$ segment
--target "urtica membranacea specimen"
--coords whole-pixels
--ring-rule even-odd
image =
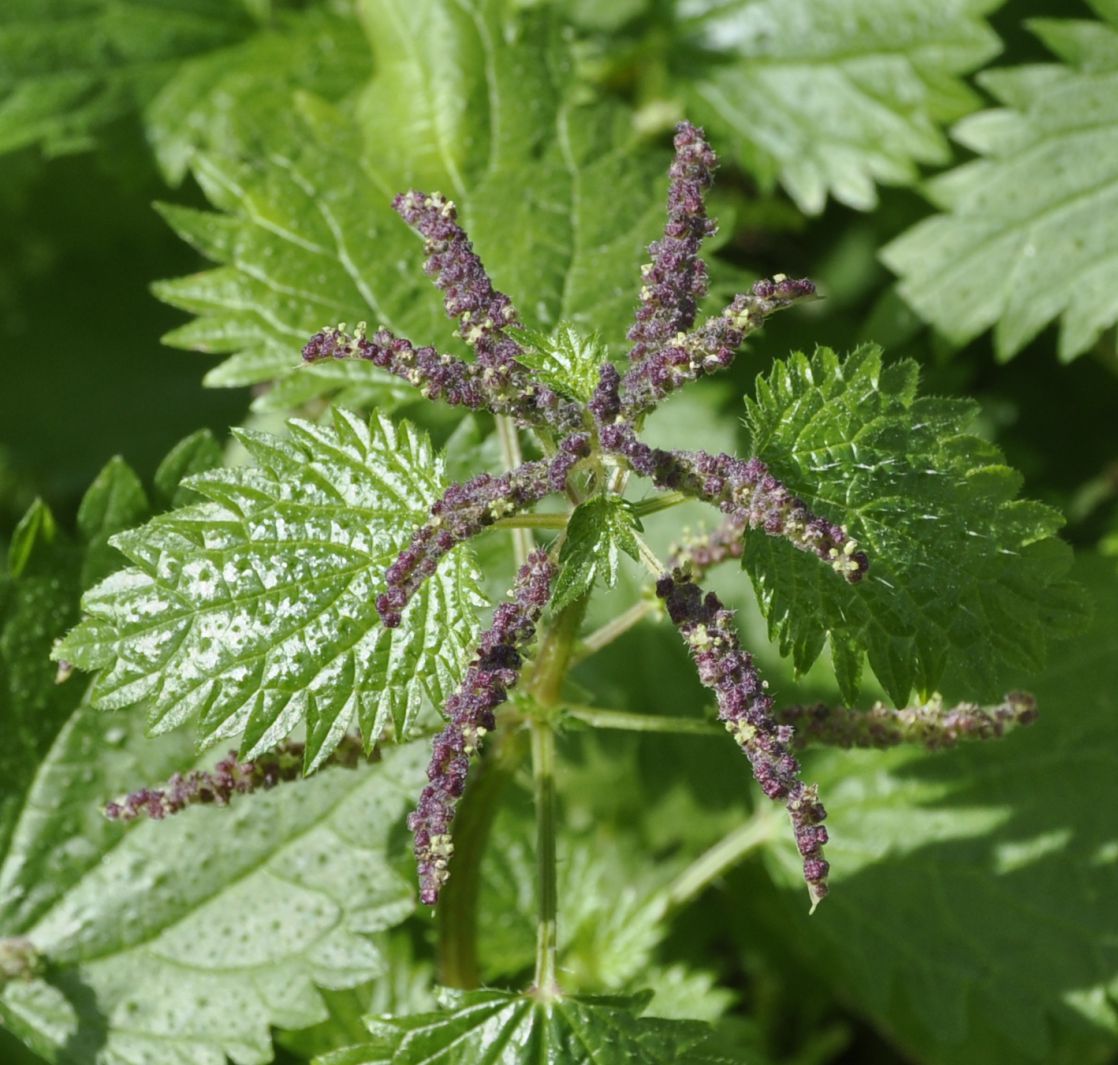
[[[548,386],[527,363],[522,320],[508,296],[496,290],[460,224],[454,203],[439,194],[410,191],[395,198],[394,209],[425,240],[427,273],[444,294],[445,310],[476,357],[471,362],[395,336],[387,330],[324,328],[304,346],[305,360],[361,358],[416,385],[428,398],[509,417],[545,441],[545,455],[497,476],[482,474],[448,489],[386,573],[387,588],[375,603],[384,625],[395,628],[412,595],[453,547],[553,494],[570,491],[572,475],[599,470],[596,491],[620,495],[629,473],[648,478],[655,486],[712,504],[725,515],[719,542],[733,547],[749,529],[784,538],[835,571],[835,579],[858,582],[870,563],[839,523],[814,512],[781,483],[759,459],[652,447],[639,438],[644,418],[681,385],[728,367],[743,343],[773,313],[815,295],[813,282],[779,275],[760,281],[696,327],[697,308],[707,291],[707,270],[699,254],[702,241],[716,230],[703,204],[716,167],[716,156],[697,127],[683,122],[676,130],[664,233],[648,248],[625,372],[603,360],[593,393],[584,401]],[[658,575],[656,590],[696,664],[701,682],[715,693],[720,719],[746,754],[763,793],[788,808],[813,905],[827,892],[825,812],[814,787],[800,781],[791,725],[777,721],[765,684],[736,636],[732,611],[700,588],[684,556]],[[424,793],[408,821],[414,837],[422,901],[433,906],[448,876],[454,814],[473,757],[518,677],[525,652],[553,592],[557,569],[554,554],[543,550],[532,553],[519,571],[509,602],[499,607],[460,686],[446,706],[447,725],[435,739]]]

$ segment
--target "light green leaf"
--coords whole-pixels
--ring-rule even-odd
[[[272,1059],[269,1025],[317,1023],[327,1014],[315,986],[342,988],[373,977],[383,969],[382,959],[366,934],[400,922],[414,909],[412,888],[385,860],[385,848],[422,776],[425,754],[422,745],[389,750],[378,764],[324,771],[313,778],[239,800],[228,809],[193,808],[166,822],[109,823],[97,811],[106,799],[190,764],[189,742],[180,736],[146,740],[137,714],[104,715],[83,704],[64,728],[40,769],[0,868],[0,936],[29,939],[47,964],[40,978],[9,981],[0,992],[0,1022],[49,1061],[130,1065],[143,1060],[189,1065],[219,1065],[227,1059],[262,1065]]]
[[[952,0],[931,6],[923,0],[864,0],[856,5],[838,0],[701,0],[681,6],[679,32],[690,36],[699,51],[675,83],[686,101],[689,117],[706,125],[714,143],[731,144],[740,162],[769,186],[777,178],[806,213],[820,213],[829,195],[857,209],[871,209],[877,202],[875,184],[912,184],[917,176],[917,164],[944,164],[951,156],[940,127],[969,113],[980,101],[961,78],[999,52],[999,42],[982,17],[1000,5],[1000,0]]]
[[[302,11],[279,12],[238,45],[200,56],[179,67],[143,112],[147,134],[166,179],[177,185],[186,174],[193,153],[201,147],[224,153],[267,139],[269,128],[285,123],[293,90],[317,94],[328,100],[340,100],[366,81],[371,71],[371,55],[352,16],[319,4]]]
[[[619,106],[571,104],[572,74],[555,21],[543,10],[514,11],[497,0],[428,0],[404,7],[370,1],[362,6],[366,28],[378,58],[378,70],[355,115],[305,95],[297,98],[287,114],[260,129],[258,150],[243,153],[209,150],[195,155],[192,170],[218,213],[163,206],[164,215],[179,234],[220,267],[156,285],[158,297],[198,316],[164,338],[174,346],[233,356],[206,376],[208,385],[232,387],[283,378],[281,388],[256,400],[258,410],[340,393],[349,405],[388,408],[417,393],[366,362],[301,367],[298,352],[311,334],[329,323],[368,321],[423,344],[463,353],[443,315],[440,296],[422,274],[423,245],[389,207],[393,196],[412,185],[447,191],[497,287],[511,295],[526,322],[550,327],[564,318],[620,337],[632,313],[644,245],[656,235],[662,209],[664,160],[635,141],[630,112]]]
[[[155,735],[194,719],[203,744],[241,734],[246,757],[268,750],[300,724],[306,723],[308,768],[325,758],[348,729],[359,723],[369,748],[391,726],[398,738],[406,733],[425,700],[440,705],[455,687],[476,634],[476,572],[464,547],[451,552],[409,606],[400,629],[384,629],[376,615],[375,600],[384,587],[384,574],[443,488],[441,461],[415,429],[375,416],[369,425],[350,413],[335,409],[332,429],[293,420],[288,440],[245,431],[238,435],[258,466],[216,470],[190,478],[186,484],[208,501],[159,516],[142,528],[111,541],[134,564],[87,593],[82,603],[87,617],[53,652],[85,669],[99,668],[91,701],[105,710],[144,702]]]
[[[176,444],[160,463],[154,475],[154,490],[157,501],[164,507],[180,506],[198,496],[183,486],[181,482],[189,476],[205,472],[221,465],[222,451],[212,433],[206,428],[192,434]]]
[[[83,497],[77,515],[78,530],[87,547],[82,569],[81,588],[87,588],[120,567],[122,557],[110,544],[111,535],[138,523],[149,514],[150,507],[140,479],[122,459],[116,456],[103,468]]]
[[[243,157],[211,151],[195,156],[192,171],[219,213],[169,206],[159,208],[177,233],[221,266],[153,286],[158,297],[197,316],[163,338],[173,346],[233,356],[208,374],[206,384],[225,387],[253,384],[293,375],[289,395],[295,403],[343,390],[348,401],[390,410],[416,391],[367,362],[352,362],[339,380],[333,365],[302,367],[301,348],[312,333],[328,324],[368,320],[415,338],[432,338],[445,329],[437,294],[421,271],[422,246],[390,209],[392,193],[362,161],[364,149],[357,131],[342,113],[306,97],[284,120],[269,127],[267,149]],[[275,409],[267,394],[255,405]],[[415,263],[415,270],[397,265]]]
[[[0,15],[0,152],[39,142],[50,152],[56,153],[87,146],[96,129],[142,105],[193,56],[225,48],[251,34],[257,26],[246,3],[217,0],[164,0],[157,4],[135,0],[6,0]]]
[[[802,672],[813,663],[828,638],[844,698],[854,702],[864,657],[897,706],[904,706],[913,687],[927,694],[944,682],[970,699],[999,696],[1001,684],[1039,669],[1051,639],[1077,630],[1085,614],[1080,588],[1065,579],[1071,550],[1053,537],[1063,519],[1047,506],[1015,498],[1022,482],[994,446],[965,432],[976,406],[962,399],[917,398],[917,366],[907,361],[883,367],[880,349],[866,345],[844,359],[820,348],[810,360],[798,353],[758,380],[756,400],[746,400],[753,450],[788,487],[824,517],[843,524],[870,556],[870,571],[860,584],[850,585],[817,560],[775,537],[748,536],[744,558],[774,638]]]
[[[536,371],[539,379],[554,390],[585,403],[591,398],[598,383],[600,367],[607,358],[604,345],[596,334],[585,336],[566,322],[559,324],[550,335],[538,330],[514,330],[514,334],[524,350],[518,360]]]
[[[1030,25],[1039,38],[1065,62],[988,71],[979,81],[1005,106],[970,117],[953,131],[958,140],[981,157],[929,183],[929,194],[942,213],[920,223],[883,249],[882,258],[901,278],[900,293],[919,314],[956,343],[966,343],[993,325],[997,357],[1009,360],[1051,322],[1060,319],[1059,355],[1067,361],[1087,350],[1118,317],[1118,154],[1112,149],[1118,132],[1118,15],[1111,5],[1095,4],[1108,23],[1037,20]]]
[[[534,1065],[542,1061],[576,1065],[628,1065],[632,1062],[690,1065],[748,1063],[749,1057],[725,1056],[715,1048],[712,1030],[702,1023],[637,1017],[648,1001],[648,995],[625,998],[578,998],[561,996],[546,1004],[529,996],[496,991],[480,991],[448,996],[449,1012],[369,1019],[374,1041],[363,1047],[350,1048],[316,1059],[319,1065],[433,1065],[484,1061],[496,1065]]]
[[[1097,620],[1032,684],[1041,714],[1036,724],[1001,743],[930,754],[913,749],[884,752],[833,752],[811,759],[809,773],[827,799],[832,893],[809,924],[789,917],[799,908],[800,861],[784,839],[775,838],[768,856],[789,903],[778,919],[782,938],[794,932],[805,957],[860,1012],[867,1015],[913,1058],[936,1065],[980,1065],[1110,1060],[1118,1033],[1118,946],[1113,901],[1118,895],[1118,838],[1115,833],[1113,752],[1118,746],[1118,580],[1110,561],[1086,558],[1075,572],[1092,590]],[[1096,1046],[1094,1054],[1070,1052],[1082,1039]],[[746,931],[752,949],[755,933],[752,922]]]
[[[639,559],[639,548],[634,532],[641,527],[628,502],[617,496],[599,495],[579,505],[570,516],[559,558],[562,567],[556,581],[552,596],[553,609],[561,609],[592,589],[596,581],[601,581],[608,587],[614,587],[618,576],[622,551],[634,559]]]

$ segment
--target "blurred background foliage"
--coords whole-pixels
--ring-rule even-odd
[[[204,0],[9,0],[0,14],[0,322],[8,366],[0,398],[0,548],[37,495],[71,528],[83,492],[110,455],[121,454],[146,482],[175,441],[203,426],[225,441],[230,424],[280,425],[279,412],[317,416],[326,398],[408,405],[368,379],[267,383],[298,363],[297,345],[236,319],[235,299],[192,279],[210,266],[151,206],[222,210],[279,233],[269,162],[292,156],[328,190],[338,188],[352,136],[351,183],[377,234],[387,192],[419,178],[459,177],[480,248],[497,270],[531,255],[530,231],[511,251],[499,245],[512,188],[488,179],[476,145],[510,135],[480,122],[468,6],[441,0],[298,3]],[[927,180],[981,157],[978,139],[950,140],[953,123],[1026,92],[988,70],[1050,71],[1061,59],[1087,79],[1118,70],[1118,9],[1111,0],[981,0],[778,4],[740,0],[543,0],[517,8],[485,2],[484,18],[531,28],[503,39],[510,79],[526,78],[521,148],[503,144],[522,176],[545,172],[558,113],[517,49],[539,48],[566,102],[598,117],[580,166],[620,154],[609,193],[651,238],[662,197],[661,172],[673,122],[685,115],[705,124],[724,161],[711,209],[720,220],[711,307],[749,278],[782,272],[816,278],[825,299],[773,320],[726,379],[707,382],[663,412],[661,437],[726,447],[741,439],[741,396],[775,356],[824,344],[842,351],[868,339],[921,362],[926,392],[974,396],[982,406],[981,428],[1026,476],[1026,492],[1064,511],[1067,537],[1085,555],[1118,536],[1118,354],[1114,319],[1101,320],[1073,359],[1061,344],[1059,300],[1012,344],[998,328],[950,329],[951,306],[937,312],[906,296],[881,251],[950,205]],[[801,900],[779,851],[746,865],[667,926],[641,906],[666,875],[746,815],[737,752],[688,737],[673,742],[571,731],[565,746],[571,907],[630,885],[615,914],[569,913],[568,971],[587,988],[653,986],[662,1010],[722,1020],[733,1042],[783,1065],[1028,1062],[1093,1065],[1116,1060],[1115,976],[1100,980],[1118,933],[1095,882],[1069,889],[1072,868],[1115,860],[1108,828],[1079,814],[1103,802],[1112,772],[1093,767],[1070,799],[1065,777],[1078,750],[1114,750],[1114,564],[1086,559],[1082,574],[1099,592],[1099,617],[1091,639],[1036,685],[1044,710],[1079,712],[1065,761],[1048,764],[1047,791],[1028,772],[1065,742],[1039,733],[942,763],[917,755],[820,756],[811,766],[840,810],[850,855],[887,856],[850,874],[813,924],[788,917]],[[574,676],[604,706],[671,713],[705,701],[673,633],[645,625]],[[278,1035],[280,1060],[297,1061],[358,1033],[363,1009],[425,1009],[432,924],[417,918],[385,937],[394,980],[329,997],[334,1026]],[[999,905],[972,882],[971,870],[1013,860],[982,834],[1008,810],[1031,839],[1074,831],[1028,868],[1023,896],[1037,908],[1005,934],[1038,937],[1044,949],[957,961]],[[516,980],[531,963],[530,922],[507,871],[526,859],[523,804],[507,804],[486,875],[485,979]],[[770,646],[739,573],[721,573],[715,585],[737,606],[762,665],[782,691],[803,700],[834,696],[826,669],[794,679]],[[160,344],[186,318],[150,291],[155,281],[186,276],[161,294],[219,322],[233,341],[194,345],[225,354],[251,348],[264,361],[216,373],[213,357]],[[482,442],[488,429],[407,406],[440,437]],[[1110,141],[1082,150],[1118,168],[1118,117],[1089,114]],[[1118,249],[1118,205],[1105,197],[1095,205],[1094,235]],[[1067,889],[1083,910],[1062,933],[1045,914]],[[989,265],[960,279],[978,301],[1005,280]],[[943,921],[919,940],[923,910],[903,903],[931,889]],[[929,284],[916,246],[886,258],[904,275]],[[290,319],[309,331],[333,292],[315,291]],[[390,232],[391,251],[418,277],[419,246]],[[496,588],[508,582],[504,546],[492,539],[486,560]],[[599,620],[639,593],[625,584],[596,606]],[[434,297],[414,297],[408,321],[434,321]],[[653,545],[667,548],[675,521],[648,520]],[[905,837],[915,809],[934,825],[911,847]],[[1021,980],[1039,956],[1053,963],[1049,980]],[[4,1061],[35,1060],[0,1033]],[[598,309],[602,325],[629,313],[623,303]],[[260,260],[239,248],[243,285]],[[451,161],[430,149],[442,137],[459,153]],[[886,795],[861,821],[857,799]],[[892,45],[908,64],[874,63]],[[909,817],[900,825],[881,810],[892,801]],[[1068,19],[1066,34],[1043,26],[1033,20]],[[853,41],[869,59],[848,63]],[[231,193],[230,173],[252,179]]]

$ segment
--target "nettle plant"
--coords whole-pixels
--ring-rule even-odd
[[[294,975],[278,961],[263,1001],[308,982],[346,988],[376,970],[341,958],[339,942],[400,923],[415,903],[385,849],[406,815],[422,905],[438,908],[445,932],[442,981],[460,988],[432,1012],[383,1012],[366,1020],[370,1039],[321,1058],[329,1064],[434,1061],[706,1061],[735,1059],[701,1023],[639,1016],[649,997],[588,997],[568,992],[559,959],[557,735],[574,728],[727,733],[745,755],[761,793],[786,809],[812,911],[828,892],[826,811],[816,786],[804,780],[796,751],[806,743],[868,748],[915,742],[931,749],[997,736],[1036,717],[1033,698],[1017,692],[982,708],[1007,673],[1035,670],[1052,638],[1075,627],[1079,611],[1055,511],[1016,497],[1021,483],[992,444],[966,431],[976,412],[970,401],[919,396],[914,362],[888,362],[870,345],[842,358],[826,348],[778,361],[745,404],[751,456],[657,447],[642,438],[647,417],[686,384],[724,369],[771,314],[815,297],[812,282],[775,275],[696,325],[708,278],[699,247],[715,228],[703,205],[717,162],[701,131],[686,123],[677,127],[664,230],[642,271],[627,363],[617,366],[600,339],[565,323],[549,333],[536,331],[492,283],[445,196],[411,190],[395,199],[396,212],[425,240],[427,273],[444,294],[446,311],[476,357],[466,360],[365,325],[323,328],[305,344],[304,360],[364,360],[418,388],[430,401],[493,415],[506,469],[447,483],[443,460],[413,425],[334,408],[330,423],[293,420],[285,437],[237,433],[254,464],[222,469],[197,441],[164,474],[177,507],[110,541],[131,562],[85,594],[85,617],[53,650],[61,671],[97,670],[88,701],[103,711],[142,705],[152,735],[192,722],[203,747],[239,738],[239,747],[213,767],[144,781],[103,808],[111,821],[161,820],[194,804],[228,805],[238,832],[246,823],[237,795],[281,785],[331,809],[331,838],[316,837],[270,866],[271,875],[322,888],[362,878],[362,904],[344,920],[307,918],[310,967]],[[534,973],[525,990],[477,990],[478,866],[501,793],[486,782],[517,772],[529,753],[535,810],[537,937]],[[717,710],[645,715],[597,706],[568,674],[643,619],[661,616],[674,626]],[[856,703],[866,662],[898,709],[779,705],[740,640],[734,612],[702,584],[711,568],[735,560],[747,572],[774,642],[804,672],[828,649],[844,700]],[[661,914],[697,895],[756,844],[756,832],[685,867],[659,897]],[[642,521],[692,499],[708,504],[718,520],[660,557],[646,542]],[[510,537],[517,568],[513,585],[480,633],[481,576],[471,547]],[[616,584],[626,555],[646,570],[649,593],[591,632],[583,625],[591,596]],[[32,935],[4,940],[1,960],[10,977],[29,977],[53,963],[49,950]],[[196,1026],[204,1031],[213,999],[231,993],[255,1016],[256,1000],[239,985],[214,979],[198,985]],[[372,787],[362,798],[314,786],[368,761]],[[213,1038],[236,1061],[265,1060],[267,1044]],[[161,887],[144,866],[136,892],[193,896],[190,879]],[[949,707],[933,693],[947,674],[979,700]],[[160,1060],[157,1043],[134,1033],[128,1060]],[[195,947],[186,939],[168,948],[168,965],[191,965]],[[6,1006],[22,1017],[47,1009],[30,994]],[[220,859],[252,871],[233,834]],[[197,845],[181,834],[168,847]]]

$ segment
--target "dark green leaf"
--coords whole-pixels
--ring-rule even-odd
[[[806,957],[851,1001],[919,1060],[941,1065],[1109,1060],[1109,1055],[1065,1054],[1068,1040],[1082,1039],[1113,1048],[1118,1037],[1118,949],[1113,902],[1118,895],[1118,851],[1113,820],[1115,785],[1113,753],[1118,746],[1118,583],[1112,562],[1087,558],[1075,572],[1093,591],[1097,619],[1091,630],[1067,645],[1033,685],[1041,715],[1037,723],[998,744],[970,746],[934,755],[912,749],[885,752],[832,752],[812,760],[809,769],[828,802],[832,893],[809,923],[792,916],[799,906],[799,860],[784,838],[774,838],[773,867],[790,900],[780,932],[794,931]]]
[[[904,705],[913,687],[926,694],[946,679],[972,699],[998,696],[1003,682],[1038,670],[1051,639],[1080,627],[1085,613],[1080,589],[1065,579],[1072,553],[1052,535],[1063,522],[1054,510],[1016,497],[1022,482],[994,446],[965,432],[975,413],[974,404],[960,399],[917,398],[917,367],[906,361],[883,368],[879,349],[867,345],[842,360],[825,348],[809,359],[797,353],[757,383],[757,398],[746,403],[754,450],[796,494],[823,516],[843,524],[870,556],[871,569],[861,584],[849,585],[816,559],[773,537],[749,536],[744,557],[773,634],[801,671],[809,668],[828,638],[844,698],[854,702],[864,657],[897,705]]]
[[[561,609],[592,589],[597,580],[609,587],[613,587],[617,579],[622,551],[635,559],[639,559],[639,547],[633,532],[641,527],[629,504],[618,496],[599,495],[581,504],[571,514],[559,558],[562,566],[553,591],[552,602],[554,609]]]

